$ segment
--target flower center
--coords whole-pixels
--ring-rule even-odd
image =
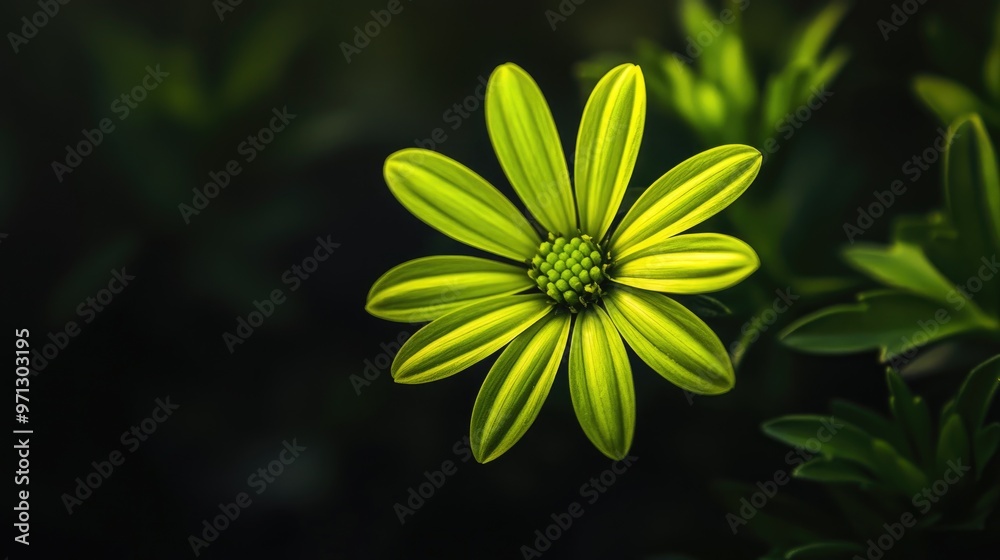
[[[557,303],[565,304],[572,312],[576,312],[578,306],[584,308],[598,301],[604,293],[600,286],[607,277],[606,270],[609,261],[598,242],[588,235],[582,234],[576,237],[568,238],[549,233],[548,240],[540,244],[537,255],[531,260],[528,275],[534,280],[541,291],[545,293]]]

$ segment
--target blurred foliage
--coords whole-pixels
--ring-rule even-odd
[[[852,553],[865,554],[869,541],[888,533],[887,524],[894,524],[907,535],[893,538],[892,557],[923,558],[924,538],[928,531],[983,530],[1000,499],[1000,461],[995,460],[1000,440],[1000,423],[984,421],[1000,382],[1000,354],[972,369],[955,396],[944,405],[934,425],[926,401],[920,396],[913,396],[895,370],[887,369],[890,418],[847,401],[834,401],[831,415],[788,415],[764,423],[764,433],[795,448],[803,455],[792,472],[793,478],[815,481],[827,488],[830,504],[805,504],[782,495],[774,496],[746,523],[746,530],[772,547],[766,559],[792,558],[836,559]],[[738,511],[742,500],[759,489],[745,485],[729,484],[720,486],[730,511]]]
[[[324,234],[320,210],[288,184],[289,178],[271,179],[266,191],[240,197],[233,192],[245,186],[245,177],[235,174],[225,179],[210,179],[209,173],[222,174],[229,160],[239,161],[241,168],[266,168],[269,164],[249,160],[246,152],[236,152],[239,144],[268,124],[271,107],[283,108],[289,101],[274,95],[282,90],[282,78],[305,52],[310,40],[321,29],[308,18],[301,4],[276,4],[250,13],[225,50],[207,54],[198,39],[186,35],[160,36],[112,15],[79,20],[82,44],[95,69],[91,86],[97,118],[107,116],[100,103],[140,84],[143,69],[152,66],[168,74],[132,111],[118,115],[131,138],[130,142],[110,142],[93,157],[113,161],[120,181],[107,185],[122,190],[144,231],[140,239],[136,232],[124,230],[107,234],[109,248],[130,246],[129,255],[156,244],[159,236],[171,236],[185,246],[160,259],[177,258],[176,268],[184,270],[194,293],[240,311],[279,285],[279,278],[258,266],[261,250]],[[94,275],[112,266],[103,260],[83,259],[54,286],[48,307],[53,321],[62,317],[76,293],[91,289]],[[295,121],[263,150],[255,150],[255,159],[281,162],[297,135],[306,133]],[[120,266],[130,262],[120,250],[113,264]],[[204,196],[208,182],[215,183],[217,195]],[[185,215],[179,204],[194,208],[197,213]],[[199,218],[200,213],[216,214],[209,219]],[[288,111],[298,113],[300,107],[293,105]]]
[[[698,133],[703,145],[710,146],[733,143],[748,143],[765,153],[767,140],[772,139],[775,125],[810,99],[813,95],[833,81],[849,58],[848,49],[840,46],[825,54],[827,43],[847,10],[845,2],[832,3],[794,33],[782,53],[774,55],[779,68],[758,84],[748,54],[749,48],[741,32],[742,13],[751,3],[745,0],[727,0],[722,10],[714,13],[704,0],[682,0],[679,18],[687,35],[684,53],[669,52],[648,41],[639,43],[634,56],[638,64],[643,67],[652,99],[669,112],[679,117]],[[581,81],[591,86],[617,57],[607,55],[579,65],[578,71]]]
[[[924,345],[944,341],[961,348],[962,353],[980,354],[994,348],[1000,338],[1000,289],[991,283],[998,274],[996,260],[1000,247],[1000,174],[996,152],[987,129],[1000,124],[1000,3],[994,8],[992,37],[982,65],[983,96],[948,78],[927,74],[917,75],[912,85],[917,96],[948,128],[945,144],[943,185],[946,208],[922,217],[906,216],[895,219],[891,245],[856,244],[843,250],[842,257],[851,266],[886,288],[858,293],[858,303],[833,306],[804,317],[780,334],[786,345],[803,351],[834,354],[880,349],[880,360],[907,371],[935,370],[947,364],[936,364],[937,356],[915,356]],[[944,21],[933,19],[927,34],[934,51],[953,52],[953,45],[944,39],[956,37],[956,31]],[[844,230],[852,240],[863,229],[847,223]]]
[[[880,360],[901,368],[910,363],[920,348],[934,342],[962,335],[986,338],[983,343],[993,348],[1000,337],[1000,291],[990,282],[1000,275],[995,264],[1000,250],[1000,178],[996,153],[982,120],[975,115],[961,118],[949,127],[945,160],[945,193],[948,209],[923,217],[897,218],[891,245],[856,244],[844,250],[843,256],[849,264],[885,288],[859,293],[857,304],[838,305],[806,316],[787,328],[781,335],[786,345],[799,350],[832,354],[881,349]]]
[[[980,87],[969,87],[949,78],[932,74],[920,74],[914,78],[913,87],[918,96],[943,124],[951,123],[963,116],[971,114],[979,114],[989,127],[1000,131],[1000,5],[996,5],[993,16],[993,36],[982,63],[981,83]],[[935,50],[945,54],[953,52],[955,35],[960,34],[961,30],[951,28],[943,21],[932,20],[935,25],[929,26],[928,35]]]

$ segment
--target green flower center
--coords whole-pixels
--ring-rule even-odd
[[[598,242],[588,235],[582,234],[577,237],[568,238],[549,233],[548,240],[540,244],[537,255],[531,260],[528,274],[536,283],[539,289],[556,302],[565,305],[573,312],[599,301],[604,292],[601,286],[607,277],[606,270],[609,260]]]

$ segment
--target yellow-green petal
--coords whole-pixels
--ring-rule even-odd
[[[486,463],[502,455],[520,439],[535,420],[548,394],[559,367],[568,340],[571,314],[550,314],[516,337],[503,352],[488,374],[475,403],[471,423],[471,447],[477,462]]]
[[[609,248],[614,258],[621,259],[664,241],[668,238],[700,223],[725,208],[743,193],[757,175],[762,161],[761,153],[752,147],[743,145],[724,145],[695,155],[669,171],[652,184],[629,211],[613,235]]]
[[[415,216],[447,236],[476,248],[522,262],[534,255],[540,239],[521,212],[501,193],[480,176],[461,164],[443,155],[425,149],[409,148],[394,153],[386,159],[384,171],[385,179],[393,195]]]
[[[627,288],[612,289],[603,299],[612,321],[629,345],[644,362],[669,381],[681,388],[699,394],[720,394],[728,391],[734,386],[735,376],[730,359],[717,335],[699,318],[680,304],[664,295]]]
[[[642,72],[639,67],[631,64],[623,64],[611,70],[599,81],[586,104],[579,129],[574,166],[575,189],[581,231],[597,239],[603,238],[617,212],[633,170],[643,132],[646,108],[646,96]]]
[[[501,166],[511,184],[532,215],[549,231],[570,234],[576,233],[577,221],[567,165],[555,123],[545,99],[536,83],[523,69],[511,63],[498,66],[489,79],[485,99],[485,112],[489,135]]]
[[[613,280],[617,283],[647,290],[683,294],[695,294],[712,292],[725,289],[740,282],[759,268],[760,261],[753,249],[743,241],[723,234],[706,233],[675,236],[616,262],[610,272]]]
[[[393,378],[400,383],[415,384],[438,380],[455,374],[483,359],[502,347],[553,309],[550,300],[541,294],[533,295],[503,296],[459,308],[433,321],[421,329],[403,345],[394,359],[391,370]]]
[[[631,446],[636,416],[634,389],[630,364],[622,339],[608,315],[598,306],[577,314],[572,336],[569,361],[569,379],[572,402],[579,422],[589,440],[606,456],[618,460],[624,458]]]
[[[525,268],[482,258],[467,256],[432,256],[408,261],[389,270],[374,283],[368,295],[366,309],[370,314],[387,320],[411,323],[433,320],[466,305],[501,295],[510,295],[536,286],[526,274]]]

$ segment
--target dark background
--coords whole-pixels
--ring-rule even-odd
[[[71,320],[81,329],[31,380],[31,548],[11,548],[11,558],[54,557],[74,553],[111,558],[191,558],[188,538],[243,490],[254,500],[202,555],[209,558],[521,558],[520,550],[580,496],[580,486],[610,466],[577,426],[562,371],[541,415],[519,445],[485,467],[452,450],[468,432],[472,405],[491,360],[438,384],[394,385],[387,369],[359,391],[351,381],[395,339],[420,327],[381,321],[363,311],[368,288],[389,267],[415,257],[466,251],[412,217],[392,198],[380,174],[385,156],[443,127],[449,138],[436,149],[464,163],[510,194],[489,142],[481,106],[455,130],[443,113],[467,97],[498,64],[513,60],[534,76],[551,105],[569,155],[585,95],[574,75],[574,64],[607,50],[627,51],[640,36],[683,50],[675,2],[587,0],[553,31],[544,14],[559,2],[411,2],[348,64],[340,47],[387,2],[243,2],[220,19],[209,0],[146,4],[76,0],[66,5],[17,52],[3,48],[4,109],[0,138],[0,244],[5,322],[29,330],[32,347],[39,350]],[[873,354],[839,358],[798,355],[777,346],[772,329],[741,363],[736,388],[726,396],[692,400],[634,359],[638,420],[632,454],[639,459],[544,554],[545,558],[748,558],[765,551],[746,535],[732,536],[712,483],[724,478],[753,484],[784,468],[786,448],[761,434],[759,422],[782,414],[823,411],[834,396],[885,409],[884,376]],[[791,239],[800,270],[845,273],[836,253],[855,208],[900,176],[900,165],[935,140],[937,124],[911,93],[912,75],[927,70],[975,81],[979,56],[936,60],[924,40],[926,23],[940,17],[969,29],[969,43],[988,37],[978,3],[929,2],[886,43],[875,23],[892,9],[883,1],[857,2],[833,38],[853,55],[832,90],[836,95],[768,164],[785,167],[802,150],[826,150],[837,166],[818,175],[801,168],[799,182],[823,180],[840,194],[807,238]],[[237,153],[239,144],[285,105],[297,118],[187,225],[178,209]],[[632,185],[643,186],[699,149],[687,127],[651,108]],[[759,74],[793,23],[813,13],[823,3],[753,0],[744,20]],[[458,461],[457,472],[402,526],[393,508],[446,460]],[[288,298],[232,355],[221,338],[276,288]],[[108,116],[116,127],[73,172],[57,180],[51,165]],[[70,515],[61,499],[114,450],[124,451],[125,461]],[[940,169],[935,169],[892,208],[893,215],[926,211],[941,204]],[[277,458],[285,440],[307,448],[260,496],[247,486],[247,476]],[[140,422],[167,396],[181,407],[131,454],[119,435]],[[123,121],[110,106],[157,64],[170,75]],[[284,272],[312,254],[318,236],[341,245],[294,293],[281,279]],[[136,278],[86,325],[76,307],[102,289],[121,266]],[[735,294],[717,294],[736,314],[709,322],[728,347],[752,312]],[[913,388],[937,403],[957,387],[958,375],[915,379]],[[0,7],[2,30],[20,32],[20,18],[40,10],[35,2],[15,1]],[[782,324],[828,302],[798,302]],[[793,482],[790,492],[808,499],[817,491],[807,482]],[[865,237],[883,241],[890,222],[883,219]],[[766,164],[753,188],[776,178]],[[930,557],[956,543],[933,540]]]

